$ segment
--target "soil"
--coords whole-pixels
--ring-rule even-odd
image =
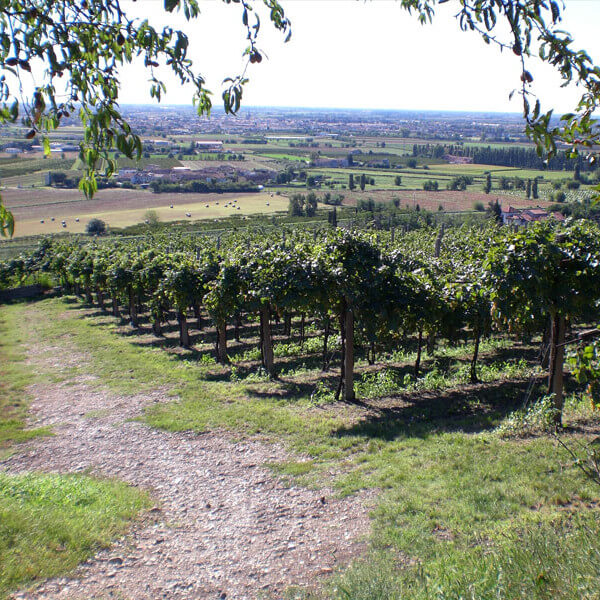
[[[33,441],[19,447],[20,452],[0,462],[0,468],[13,473],[34,470],[58,472],[90,472],[99,476],[115,477],[149,490],[157,505],[134,526],[132,532],[79,567],[71,576],[47,580],[33,590],[15,593],[13,598],[76,599],[105,598],[148,599],[235,599],[278,598],[289,585],[310,586],[365,550],[364,538],[369,531],[368,509],[372,496],[336,497],[330,489],[308,489],[285,485],[264,464],[303,457],[289,454],[283,447],[256,440],[235,440],[229,432],[173,433],[152,429],[135,419],[147,406],[168,400],[164,390],[137,396],[121,396],[100,387],[91,374],[75,381],[31,386],[32,426],[52,426],[54,436]],[[45,349],[30,356],[32,363],[83,364],[86,358]]]

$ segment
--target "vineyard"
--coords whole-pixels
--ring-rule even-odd
[[[599,320],[600,230],[593,222],[568,222],[562,225],[542,224],[519,230],[487,225],[380,231],[353,229],[241,230],[212,236],[150,235],[136,239],[42,240],[35,251],[0,263],[0,289],[36,282],[54,290],[51,298],[4,306],[0,327],[0,358],[6,359],[8,383],[25,380],[24,367],[7,353],[8,340],[21,340],[38,375],[32,411],[49,416],[54,435],[29,442],[0,460],[3,469],[70,472],[87,468],[149,490],[152,500],[117,486],[103,496],[123,532],[123,517],[151,506],[151,523],[86,564],[79,577],[47,580],[31,597],[96,596],[113,585],[126,597],[219,597],[259,597],[257,589],[296,599],[430,599],[432,586],[441,598],[574,598],[573,589],[592,599],[598,591],[597,485],[577,468],[586,464],[581,444],[596,435],[597,383],[579,375],[593,373],[574,361],[575,351]],[[0,502],[15,508],[23,484],[33,501],[60,493],[94,498],[93,511],[102,511],[96,479],[16,481],[0,474]],[[0,593],[66,571],[53,564],[35,576],[10,569],[0,581]],[[26,429],[13,412],[0,441],[22,441],[48,432]],[[95,530],[69,559],[71,567],[94,554]],[[580,454],[579,464],[560,452],[552,432]],[[0,544],[0,564],[9,564],[14,548]],[[52,546],[59,530],[39,526]],[[23,557],[34,546],[23,542]],[[12,391],[7,400],[21,406]],[[68,514],[68,523],[83,516]]]
[[[473,343],[468,379],[472,383],[479,381],[478,354],[481,340],[494,334],[518,334],[524,340],[542,336],[542,361],[548,368],[548,394],[552,394],[558,424],[563,404],[563,369],[566,331],[596,320],[600,289],[600,233],[596,225],[577,221],[560,230],[547,223],[514,233],[493,227],[419,230],[401,235],[338,230],[282,233],[234,233],[217,238],[153,237],[132,242],[94,242],[86,244],[44,240],[32,255],[7,261],[0,272],[5,286],[47,272],[65,293],[74,293],[118,317],[125,315],[134,330],[145,320],[159,337],[172,319],[177,323],[179,346],[191,347],[190,326],[213,337],[214,356],[219,363],[237,362],[229,344],[238,344],[243,323],[258,323],[260,367],[271,379],[279,373],[273,339],[275,324],[289,337],[293,318],[300,318],[300,353],[319,350],[323,372],[338,360],[340,376],[334,389],[319,388],[319,394],[355,401],[355,353],[374,366],[378,356],[404,350],[417,344],[412,381],[418,381],[423,347],[431,353],[439,339],[452,345]],[[309,325],[314,335],[309,339],[306,332]]]

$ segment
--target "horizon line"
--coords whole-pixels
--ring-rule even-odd
[[[246,109],[271,109],[294,110],[321,111],[386,112],[429,113],[481,114],[482,115],[489,114],[513,116],[523,116],[520,111],[511,112],[507,111],[472,109],[420,109],[398,108],[337,107],[317,106],[268,105],[256,104],[247,104],[241,106],[238,113]],[[142,106],[147,107],[161,108],[168,107],[183,107],[194,108],[193,104],[189,103],[129,103],[121,103],[122,107]],[[219,110],[224,112],[224,108],[219,104],[212,107],[211,111]]]

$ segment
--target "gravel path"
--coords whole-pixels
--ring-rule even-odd
[[[167,399],[160,393],[125,397],[97,388],[89,378],[76,382],[31,387],[33,425],[52,425],[55,436],[36,440],[22,447],[22,452],[0,462],[0,469],[16,472],[34,470],[72,472],[87,470],[106,476],[114,476],[151,491],[157,505],[133,532],[78,568],[74,577],[48,580],[32,592],[19,592],[14,598],[52,598],[87,599],[96,598],[145,599],[232,599],[281,598],[280,592],[290,585],[310,585],[364,549],[361,539],[370,530],[365,497],[337,499],[328,491],[286,486],[261,464],[290,458],[282,447],[255,441],[234,442],[227,433],[177,434],[155,430],[129,419],[140,414],[144,407]],[[63,353],[53,360],[74,361]]]

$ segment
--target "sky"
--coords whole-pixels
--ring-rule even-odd
[[[283,35],[270,26],[267,13],[263,11],[259,45],[267,57],[259,64],[250,66],[243,102],[247,106],[287,106],[378,109],[521,112],[520,98],[516,95],[509,101],[510,91],[520,86],[520,61],[512,54],[484,44],[478,34],[461,32],[454,14],[458,8],[456,0],[437,6],[433,25],[421,25],[393,0],[280,0],[292,24],[292,39],[285,45]],[[165,15],[162,0],[125,0],[126,12],[148,19],[158,28],[166,25],[186,31],[190,39],[190,57],[214,94],[214,104],[220,104],[223,78],[239,73],[243,67],[242,52],[246,44],[239,4],[226,4],[220,0],[200,0],[202,15],[192,23],[186,22],[182,15]],[[600,0],[566,0],[562,26],[574,36],[575,46],[585,48],[596,62],[600,62]],[[559,77],[549,67],[533,61],[529,69],[534,77],[535,90],[545,107],[564,112],[573,110],[578,89],[561,90]],[[147,74],[139,64],[122,68],[121,104],[149,103]],[[169,104],[190,104],[192,92],[164,73],[168,91],[162,102]]]

